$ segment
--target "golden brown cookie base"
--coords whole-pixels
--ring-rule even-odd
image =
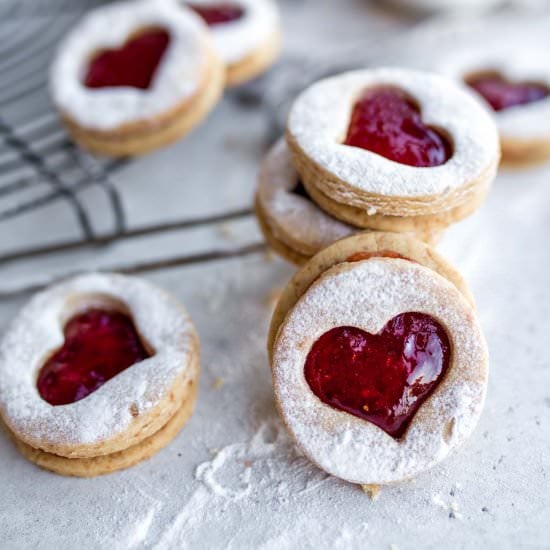
[[[297,266],[301,266],[308,261],[310,257],[302,254],[299,252],[294,250],[284,243],[275,237],[266,221],[265,216],[257,198],[255,201],[255,211],[258,224],[267,243],[275,252],[289,262]]]
[[[30,446],[20,440],[12,433],[8,431],[20,453],[27,459],[41,468],[61,475],[87,478],[107,474],[119,470],[125,469],[149,458],[170,443],[178,434],[193,413],[197,395],[197,387],[196,384],[177,412],[169,419],[167,423],[156,432],[139,443],[119,452],[92,458],[80,458],[72,459],[45,452]]]
[[[171,111],[150,121],[143,121],[123,126],[112,131],[103,131],[89,130],[81,126],[67,115],[62,112],[62,119],[75,142],[92,153],[114,157],[138,156],[165,146],[178,140],[190,132],[201,122],[217,103],[223,92],[225,84],[225,69],[220,60],[213,54],[209,62],[209,67],[204,78],[203,84],[195,95]]]
[[[278,330],[289,312],[307,290],[322,274],[336,265],[344,263],[353,255],[361,252],[374,253],[382,251],[391,251],[431,269],[451,282],[466,298],[474,306],[474,300],[464,280],[458,271],[454,268],[428,245],[412,237],[394,233],[372,232],[363,233],[341,240],[320,252],[309,261],[301,270],[296,273],[283,291],[275,308],[269,330],[267,346],[270,364],[272,360],[272,353]]]
[[[460,188],[447,193],[427,196],[409,197],[389,196],[371,193],[350,185],[325,169],[306,155],[288,129],[286,139],[293,158],[293,163],[301,178],[304,185],[309,192],[313,189],[317,190],[328,200],[340,207],[345,204],[340,213],[331,212],[335,217],[359,227],[366,227],[384,230],[397,230],[392,228],[379,226],[366,212],[370,209],[375,209],[378,217],[418,218],[428,216],[437,216],[450,214],[445,219],[446,225],[463,218],[474,210],[475,197],[486,195],[495,177],[500,159],[500,152],[477,177]],[[323,204],[314,197],[321,207]],[[350,211],[354,214],[352,219]]]
[[[485,199],[490,189],[490,185],[476,189],[475,193],[463,204],[453,209],[434,214],[415,216],[391,216],[377,214],[369,215],[365,210],[336,202],[327,196],[315,186],[309,184],[304,181],[304,185],[313,200],[325,211],[336,218],[358,227],[381,231],[400,232],[414,232],[416,236],[424,241],[434,243],[440,238],[442,231],[450,225],[463,219],[470,215],[478,209]]]
[[[267,70],[270,66],[274,64],[280,53],[281,47],[281,38],[280,33],[277,29],[268,39],[264,44],[241,61],[231,64],[227,66],[227,87],[234,87],[242,84],[259,76]]]

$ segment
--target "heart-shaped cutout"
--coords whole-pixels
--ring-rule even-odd
[[[543,100],[550,95],[550,88],[542,83],[532,82],[513,82],[497,72],[483,72],[465,79],[466,83],[477,92],[490,104],[494,111],[498,112],[516,106],[524,105]]]
[[[323,402],[332,407],[373,423],[397,440],[403,436],[419,408],[432,393],[443,378],[450,364],[451,346],[447,333],[440,323],[426,314],[410,312],[395,316],[379,333],[374,335],[355,327],[337,327],[323,334],[313,345],[306,360],[304,374],[313,393]]]
[[[452,147],[448,139],[438,130],[425,124],[422,119],[420,108],[406,93],[396,87],[383,86],[367,90],[355,103],[344,144],[365,149],[402,164],[418,167],[430,167],[442,165],[452,156]]]
[[[95,55],[89,63],[84,80],[85,86],[89,88],[120,87],[131,87],[141,89],[146,89],[150,87],[157,68],[170,42],[170,34],[164,29],[150,29],[130,38],[121,48],[104,50]]]
[[[228,2],[220,2],[222,3],[210,4],[202,4],[188,3],[187,5],[194,11],[210,26],[214,26],[231,22],[241,19],[245,13],[244,9],[240,6],[236,4]]]
[[[98,389],[108,381],[127,368],[151,356],[147,351],[139,336],[131,318],[123,313],[98,309],[91,309],[73,316],[64,327],[64,345],[51,356],[40,370],[37,382],[37,388],[42,398],[52,405],[65,405],[81,400]]]

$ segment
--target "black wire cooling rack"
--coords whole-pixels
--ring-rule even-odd
[[[101,159],[87,154],[73,144],[60,124],[48,97],[48,68],[59,41],[85,12],[108,1],[104,0],[0,0],[0,236],[11,231],[10,224],[54,204],[62,204],[67,219],[74,220],[70,236],[63,236],[54,242],[0,251],[0,268],[18,262],[90,247],[104,247],[119,241],[248,218],[253,214],[251,207],[206,216],[128,228],[123,202],[111,180],[113,174],[129,161]],[[336,56],[320,63],[297,57],[286,57],[266,77],[230,93],[229,98],[247,108],[258,109],[267,120],[266,145],[281,135],[290,99],[313,80],[351,67],[341,63]],[[202,253],[169,257],[156,261],[125,264],[113,268],[122,272],[137,272],[241,256],[266,250],[263,241],[240,247],[212,249]],[[102,210],[102,226],[107,219],[108,227],[97,230],[83,195],[91,189],[98,190],[105,195],[107,207]],[[33,282],[0,290],[0,298],[26,292],[49,282],[47,278],[36,277]],[[69,265],[64,274],[71,273]],[[295,3],[302,0],[284,0]]]
[[[67,217],[72,216],[78,229],[78,237],[65,238],[42,246],[35,246],[0,252],[0,266],[19,261],[90,246],[106,246],[118,240],[218,223],[250,216],[252,211],[248,208],[205,217],[175,221],[128,229],[123,204],[116,188],[111,181],[111,175],[129,161],[121,160],[102,160],[87,154],[76,147],[59,124],[48,98],[47,70],[59,41],[71,26],[88,10],[104,2],[91,0],[0,0],[0,231],[11,232],[9,222],[61,201],[66,207]],[[155,262],[120,266],[119,271],[134,272],[174,265],[181,265],[242,255],[263,250],[263,242],[233,250],[214,250],[189,256],[171,257]],[[82,194],[91,188],[99,189],[106,196],[108,208],[102,215],[111,219],[111,229],[96,231]],[[245,104],[260,107],[259,90],[251,87],[234,96],[236,100]],[[13,293],[26,292],[34,287],[17,287]],[[11,296],[11,291],[0,291],[0,296]]]

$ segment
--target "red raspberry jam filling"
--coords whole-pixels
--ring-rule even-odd
[[[198,14],[205,21],[207,25],[212,26],[228,23],[242,18],[245,12],[243,8],[239,5],[227,2],[220,2],[222,3],[210,4],[202,4],[188,3],[188,6]]]
[[[84,80],[85,86],[89,88],[120,87],[132,87],[140,89],[146,89],[150,88],[156,70],[170,42],[170,36],[167,31],[160,29],[151,29],[128,40],[121,48],[101,51],[90,61]]]
[[[42,398],[52,405],[65,405],[79,401],[95,391],[112,378],[132,365],[150,357],[143,344],[130,317],[122,313],[97,309],[90,309],[71,318],[65,326],[64,331],[65,340],[63,345],[45,364],[40,371],[37,383],[38,390]]]
[[[377,334],[371,334],[354,327],[338,327],[327,332],[316,341],[308,355],[305,365],[305,377],[313,393],[327,405],[373,423],[397,440],[403,436],[417,411],[442,380],[449,366],[451,354],[451,345],[446,331],[436,320],[426,314],[410,312],[396,316]]]
[[[402,90],[387,86],[367,90],[358,100],[353,109],[347,135],[344,144],[365,149],[402,164],[418,167],[430,167],[442,165],[452,156],[452,146],[446,137],[436,129],[426,125],[423,121],[418,105]]]
[[[466,83],[484,97],[486,101],[490,104],[494,111],[501,111],[516,106],[523,105],[539,101],[544,99],[550,95],[550,88],[542,84],[534,82],[521,82],[515,83],[508,80],[498,73],[485,73],[466,79]]]

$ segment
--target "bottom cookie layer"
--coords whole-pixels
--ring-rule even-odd
[[[166,446],[174,439],[192,415],[197,397],[197,386],[195,385],[186,400],[172,418],[158,431],[141,442],[124,450],[110,454],[91,458],[80,458],[72,459],[45,452],[30,446],[18,439],[6,428],[13,440],[19,452],[27,459],[41,468],[61,475],[88,478],[106,474],[131,467],[149,458]]]
[[[279,55],[281,47],[280,33],[277,31],[270,36],[262,46],[240,61],[227,66],[227,87],[232,87],[240,85],[259,76],[269,68],[275,61]]]
[[[373,230],[381,231],[413,233],[420,239],[430,243],[437,241],[439,235],[449,226],[469,216],[478,209],[489,192],[490,186],[481,186],[474,191],[466,202],[452,209],[431,215],[407,216],[389,216],[381,214],[371,214],[359,208],[342,204],[335,201],[314,186],[310,185],[304,180],[304,185],[312,198],[321,208],[334,217],[354,226],[367,228]]]

